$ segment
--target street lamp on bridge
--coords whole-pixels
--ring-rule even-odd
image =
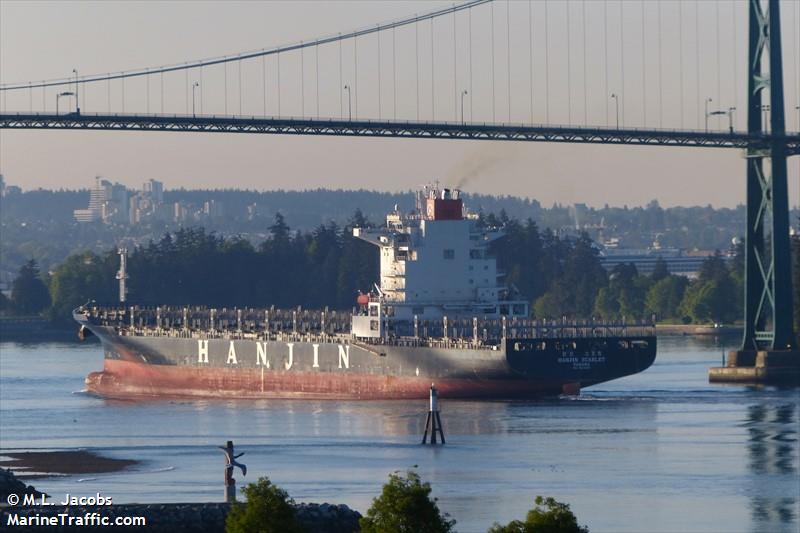
[[[78,72],[76,69],[72,69],[72,71],[75,75],[75,93],[74,93],[76,100],[76,114],[80,114],[79,100],[78,96],[79,92],[78,91],[79,87],[78,76],[79,78]]]
[[[195,89],[200,86],[199,82],[195,81],[192,86],[192,116],[195,117]]]
[[[468,91],[466,89],[461,92],[461,114],[462,124],[465,124],[464,113],[464,96],[468,95]]]
[[[344,87],[348,94],[348,121],[352,122],[352,116],[351,95],[351,91],[350,87],[347,83]]]
[[[708,121],[709,117],[708,104],[714,101],[711,97],[707,97],[704,103],[705,107],[705,132],[709,132]]]
[[[58,93],[56,96],[56,115],[60,114],[59,113],[59,100],[61,97],[70,96],[76,96],[76,100],[77,98],[76,93],[67,91],[67,92]]]
[[[728,109],[729,125],[729,132],[732,134],[734,131],[734,127],[733,114],[736,109],[736,107],[729,107]]]
[[[616,128],[618,131],[619,127],[619,106],[618,95],[615,93],[613,93],[609,96],[614,100],[615,104]]]
[[[733,113],[736,108],[734,107],[729,107],[727,111],[725,110],[719,110],[708,113],[709,116],[716,116],[727,115],[729,119],[729,132],[733,134]]]

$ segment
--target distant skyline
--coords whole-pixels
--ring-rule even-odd
[[[643,205],[656,198],[662,206],[711,204],[716,207],[731,207],[745,201],[744,160],[739,150],[502,142],[215,134],[1,130],[0,135],[0,170],[8,184],[30,188],[86,188],[97,174],[135,189],[150,178],[163,181],[167,188],[246,188],[258,190],[324,188],[406,190],[436,179],[447,185],[462,184],[466,192],[531,197],[545,205],[581,202],[592,206]],[[0,0],[0,79],[2,83],[65,77],[75,68],[86,74],[175,63],[285,44],[342,32],[447,6],[452,2],[424,1],[337,2],[24,2]],[[798,46],[798,2],[781,2],[786,29],[784,50],[787,126],[798,130]],[[738,42],[739,73],[743,72],[746,43],[745,18],[734,10],[743,3],[721,2],[722,15],[738,22],[731,34],[721,32],[716,41]],[[728,65],[722,66],[714,79],[704,79],[703,91],[723,102],[742,102],[745,89],[728,86]],[[679,111],[667,105],[676,88],[671,65],[664,66],[665,128]],[[790,206],[800,205],[800,156],[789,160]],[[643,58],[624,65],[628,79],[650,77],[650,88],[655,90],[651,65],[642,73]],[[527,71],[500,88],[526,92]],[[639,4],[627,2],[625,20],[638,16]],[[665,21],[669,21],[678,4],[663,1]],[[550,62],[564,64],[566,54],[555,46]],[[300,90],[285,81],[288,106]],[[632,92],[628,112],[632,118],[647,101],[636,106]],[[591,97],[594,110],[602,106],[603,95],[595,91]],[[507,2],[496,2],[497,15],[505,21]],[[551,19],[565,3],[551,0]],[[524,10],[523,1],[511,1],[510,10]],[[581,1],[569,2],[576,14],[581,12]],[[477,113],[486,112],[478,96],[475,103]],[[597,30],[590,12],[588,34]],[[89,111],[100,97],[90,94]],[[695,128],[695,109],[687,111]],[[576,35],[580,18],[572,17]],[[534,10],[541,10],[541,2],[534,2]],[[744,113],[736,121],[743,125]],[[609,1],[614,10],[619,2]]]

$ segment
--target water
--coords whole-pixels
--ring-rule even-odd
[[[364,513],[391,471],[414,468],[432,484],[441,508],[458,521],[458,532],[483,532],[494,522],[523,518],[535,495],[547,495],[570,504],[580,520],[594,532],[755,531],[798,531],[800,522],[799,444],[800,398],[798,391],[707,384],[707,367],[720,364],[722,349],[732,347],[738,339],[700,341],[686,338],[661,339],[656,364],[642,374],[586,389],[580,398],[530,402],[462,402],[442,400],[442,414],[448,443],[443,449],[419,446],[427,402],[197,401],[110,402],[81,393],[84,375],[102,367],[102,351],[97,343],[0,344],[0,450],[90,449],[105,455],[142,461],[135,469],[120,473],[40,479],[34,485],[54,496],[101,492],[119,502],[219,501],[223,495],[223,455],[216,447],[233,438],[249,470],[246,482],[266,474],[299,501],[345,503]]]

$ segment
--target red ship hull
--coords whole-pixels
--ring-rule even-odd
[[[106,359],[103,372],[92,372],[86,379],[87,391],[109,398],[184,397],[207,397],[237,399],[276,399],[280,398],[317,399],[423,399],[428,397],[431,384],[430,378],[358,374],[334,377],[330,375],[312,372],[278,373],[255,369],[193,368],[145,364],[120,360]],[[556,387],[551,383],[537,383],[529,379],[485,380],[480,379],[446,378],[435,381],[442,396],[453,398],[524,398],[539,395],[564,393],[577,394],[581,388],[576,382]]]

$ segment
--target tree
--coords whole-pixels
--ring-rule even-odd
[[[26,315],[33,314],[38,314],[50,306],[51,301],[48,289],[44,282],[41,278],[38,266],[34,259],[31,259],[21,267],[18,275],[12,285],[12,291],[11,298],[13,306],[18,313]]]
[[[619,303],[617,298],[610,287],[604,287],[599,290],[595,301],[594,314],[605,320],[613,320],[619,316]]]
[[[697,278],[704,282],[714,280],[718,280],[722,278],[728,277],[730,273],[720,252],[717,249],[714,254],[703,261]]]
[[[734,289],[734,284],[730,277],[725,277],[704,282],[699,279],[692,283],[686,291],[680,307],[683,314],[689,316],[695,322],[706,322],[710,321],[718,323],[731,322],[739,318],[737,302],[739,298]]]
[[[447,515],[440,512],[435,499],[430,497],[431,488],[429,483],[422,483],[418,474],[409,470],[404,477],[396,472],[389,475],[389,482],[384,485],[381,495],[373,500],[372,505],[365,516],[360,519],[361,533],[447,533],[453,530],[456,520],[449,520]]]
[[[669,275],[655,283],[648,291],[645,300],[645,309],[648,314],[655,314],[658,320],[676,318],[679,314],[679,307],[688,284],[687,278],[680,276],[675,276]]]
[[[588,527],[578,525],[576,517],[568,504],[558,502],[552,497],[545,498],[538,495],[535,500],[535,507],[528,512],[525,521],[515,520],[504,526],[497,524],[490,528],[489,533],[588,533]]]
[[[670,275],[666,262],[663,257],[659,256],[654,267],[654,269],[649,278],[655,283],[660,281]]]
[[[565,300],[567,305],[566,314],[576,317],[586,317],[592,313],[593,306],[598,290],[607,285],[607,279],[606,272],[600,264],[598,251],[589,237],[584,232],[574,243],[564,263],[564,271],[557,284],[559,295]]]
[[[299,533],[304,531],[295,518],[294,502],[289,496],[287,492],[271,483],[267,477],[260,477],[256,483],[247,484],[242,490],[247,499],[246,504],[238,503],[233,505],[226,519],[226,533]]]
[[[72,322],[72,310],[78,306],[90,300],[95,300],[99,302],[111,302],[115,300],[117,286],[114,279],[117,260],[115,250],[110,250],[104,257],[98,256],[90,252],[79,253],[71,256],[55,269],[50,282],[52,305],[49,311],[51,320],[68,323]]]

